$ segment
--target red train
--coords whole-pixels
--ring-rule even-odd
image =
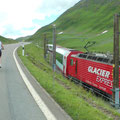
[[[95,89],[108,94],[108,95],[112,95],[112,91],[111,91],[113,84],[113,62],[112,57],[108,57],[104,54],[91,54],[85,53],[78,51],[57,46],[56,49],[56,63],[57,67],[61,70],[63,74],[69,78],[71,78],[77,80],[90,87],[92,87]]]

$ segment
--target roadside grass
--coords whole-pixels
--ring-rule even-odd
[[[118,120],[120,119],[120,115],[117,111],[101,98],[99,98],[94,95],[90,92],[87,91],[80,86],[75,84],[69,80],[63,77],[61,74],[57,73],[53,74],[52,69],[52,67],[44,60],[43,55],[43,50],[40,48],[39,48],[32,44],[25,46],[25,56],[22,56],[22,48],[19,48],[18,50],[18,54],[26,67],[27,67],[31,74],[33,75],[43,88],[47,89],[46,90],[54,99],[72,118],[74,120]],[[54,80],[53,78],[54,75]]]

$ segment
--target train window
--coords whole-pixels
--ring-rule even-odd
[[[113,64],[113,60],[112,59],[110,63]]]
[[[80,54],[79,57],[83,57],[83,54]]]
[[[103,61],[103,58],[100,57],[96,60],[99,61]]]
[[[88,56],[85,54],[83,54],[83,58],[86,58]]]
[[[70,65],[73,66],[73,59],[70,59]]]
[[[92,59],[95,60],[98,58],[95,56],[94,55]]]
[[[87,59],[92,59],[94,57],[92,56],[88,56]]]
[[[63,63],[63,55],[60,54],[56,52],[56,60],[60,62],[62,65]]]
[[[105,58],[104,57],[103,62],[104,62],[108,63],[109,59]]]
[[[87,56],[86,54],[80,54],[79,57],[84,58],[88,57]]]

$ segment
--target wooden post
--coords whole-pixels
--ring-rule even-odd
[[[53,88],[54,90],[55,82],[55,78],[56,64],[56,27],[57,26],[53,25],[53,64],[52,62],[53,70]],[[55,90],[54,91],[55,93]]]
[[[46,50],[47,52],[46,47],[46,34],[44,34],[44,59],[46,59]]]
[[[112,96],[113,98],[113,102],[116,108],[119,108],[119,16],[120,15],[116,14],[114,16],[114,47],[113,60],[113,64],[114,62],[113,67],[113,92]]]
[[[56,69],[56,27],[57,26],[53,25],[53,69],[54,73]]]

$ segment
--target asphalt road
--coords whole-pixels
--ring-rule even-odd
[[[5,45],[5,50],[3,50],[2,63],[2,68],[0,68],[0,120],[45,120],[47,119],[44,114],[42,110],[39,108],[28,89],[25,84],[18,70],[13,57],[13,52],[16,47],[20,45],[21,44],[12,44],[10,45]],[[21,66],[28,79],[30,80],[30,82],[33,86],[42,99],[51,111],[54,116],[55,116],[56,120],[71,120],[71,118],[62,110],[58,104],[54,102],[54,101],[45,91],[35,80],[26,69],[24,65],[21,62],[17,55],[17,59]]]

